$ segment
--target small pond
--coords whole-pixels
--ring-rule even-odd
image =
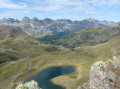
[[[75,67],[71,66],[53,66],[55,67],[50,67],[43,70],[39,73],[36,75],[32,77],[27,79],[25,82],[30,82],[28,81],[35,80],[37,83],[38,81],[38,83],[40,87],[40,88],[45,89],[66,89],[64,87],[57,85],[51,82],[50,80],[54,78],[59,76],[64,75],[75,72]]]

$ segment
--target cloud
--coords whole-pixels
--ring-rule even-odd
[[[87,10],[85,11],[91,10],[88,12],[92,11],[90,12],[95,12],[97,6],[98,7],[101,9],[105,9],[104,8],[112,6],[110,7],[119,7],[120,5],[120,1],[118,0],[36,0],[32,1],[32,3],[34,5],[29,5],[33,7],[28,9],[34,10],[51,11],[51,12],[54,11],[60,11],[58,12],[67,11],[65,12],[70,11],[83,11]]]
[[[86,7],[87,4],[82,1],[76,0],[77,1],[73,0],[45,0],[41,2],[42,1],[36,0],[34,3],[33,7],[34,5],[34,7],[30,9],[37,10],[52,11],[64,11],[75,10],[73,11],[78,10],[84,9],[83,6]]]
[[[18,4],[14,3],[10,0],[0,0],[0,8],[4,8],[13,9],[22,9],[26,7],[27,7],[25,3],[21,3],[21,2]]]
[[[115,6],[120,6],[120,0],[91,0],[91,3],[95,6],[103,6],[101,7],[106,6],[112,6],[117,7]]]
[[[0,0],[0,9],[5,11],[1,11],[0,12],[3,12],[4,15],[8,17],[9,16],[14,16],[21,15],[22,17],[26,15],[27,16],[32,16],[30,17],[36,16],[40,14],[41,17],[48,17],[57,18],[57,17],[61,18],[65,18],[76,19],[74,18],[78,19],[79,17],[82,18],[89,18],[87,17],[99,18],[97,19],[101,18],[105,19],[105,17],[108,18],[114,18],[118,17],[118,16],[120,12],[120,0],[13,0]],[[1,8],[5,8],[6,9],[1,9]],[[9,12],[9,14],[5,13],[8,12]],[[26,12],[28,13],[25,13]]]

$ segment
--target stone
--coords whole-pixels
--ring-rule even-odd
[[[29,82],[24,83],[26,84],[21,84],[16,87],[16,89],[42,89],[40,88],[39,88],[38,83],[33,80]]]

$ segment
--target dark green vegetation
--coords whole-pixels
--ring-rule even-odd
[[[65,49],[61,49],[57,47],[49,45],[46,45],[39,42],[33,38],[25,34],[21,36],[10,37],[6,39],[4,39],[4,35],[0,41],[0,55],[1,53],[0,59],[2,59],[1,63],[2,61],[3,63],[4,57],[11,59],[10,62],[6,62],[6,60],[4,63],[0,64],[0,89],[14,89],[16,85],[20,84],[21,83],[26,79],[38,73],[47,67],[56,66],[72,65],[76,67],[76,73],[63,76],[57,77],[51,80],[54,83],[65,87],[69,89],[75,89],[80,85],[88,81],[89,77],[89,71],[91,67],[96,61],[105,60],[114,56],[120,55],[120,36],[117,29],[109,30],[110,31],[99,28],[96,28],[98,29],[89,29],[81,31],[83,33],[88,35],[89,32],[92,37],[92,32],[93,33],[96,33],[94,34],[98,40],[97,40],[94,38],[95,41],[101,40],[99,38],[98,32],[102,34],[101,35],[107,38],[108,37],[109,37],[109,41],[102,44],[100,44],[93,46],[83,46],[81,51],[74,49],[75,50]],[[116,33],[115,35],[108,35],[106,36],[107,32],[106,31],[110,34],[117,32]],[[106,34],[103,35],[103,32],[106,32]],[[75,37],[74,36],[70,38],[70,39]],[[84,39],[87,40],[86,36]],[[12,60],[16,60],[17,61],[12,61]],[[72,75],[76,75],[75,77]],[[80,32],[77,33],[81,34]],[[7,34],[9,33],[8,31]],[[64,38],[59,38],[62,39]],[[12,55],[12,59],[11,57]]]
[[[42,37],[36,39],[40,41],[41,41],[47,44],[55,44],[56,41],[67,34],[68,33],[61,32],[53,35],[49,35]]]
[[[116,28],[109,29],[105,29],[98,27],[100,28],[88,28],[78,32],[73,32],[63,36],[62,34],[62,36],[58,34],[59,35],[54,35],[46,36],[42,38],[37,39],[41,41],[42,41],[42,42],[51,44],[56,45],[61,45],[65,47],[72,48],[82,46],[93,46],[97,44],[100,44],[106,42],[118,34],[119,30]]]

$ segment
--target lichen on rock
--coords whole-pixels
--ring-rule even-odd
[[[42,89],[40,88],[39,88],[38,83],[33,80],[29,82],[24,83],[26,84],[21,84],[16,87],[16,89]]]
[[[84,84],[83,85],[81,89],[120,89],[120,59],[115,56],[114,55],[112,60],[108,59],[108,60],[104,62],[102,61],[97,62],[92,66],[90,71],[89,82]]]
[[[115,75],[113,71],[111,71],[108,65],[109,64],[107,64],[104,62],[100,61],[100,62],[95,63],[95,65],[93,65],[91,70],[90,71],[90,82],[89,80],[90,89],[111,89],[110,86],[111,88],[110,83],[111,82],[115,82]]]

